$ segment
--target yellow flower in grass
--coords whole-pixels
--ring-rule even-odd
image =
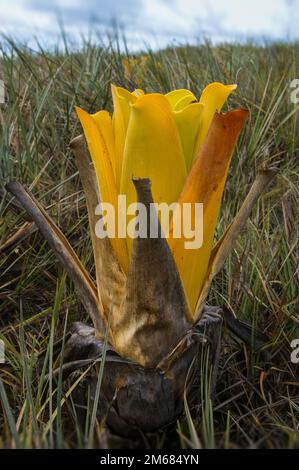
[[[124,58],[122,62],[124,70],[124,75],[126,80],[131,83],[135,84],[135,86],[141,86],[143,80],[146,73],[146,67],[148,63],[149,58],[147,55],[135,56],[137,57],[129,56]]]
[[[172,91],[164,95],[157,93],[146,94],[141,90],[136,90],[132,93],[120,87],[112,86],[112,93],[114,110],[112,118],[106,110],[92,115],[77,107],[77,112],[82,125],[97,176],[102,201],[111,202],[116,209],[118,194],[124,194],[127,198],[127,205],[136,201],[136,194],[131,176],[151,179],[154,202],[170,204],[174,202],[204,202],[204,235],[202,248],[194,250],[185,249],[184,240],[172,238],[170,232],[168,241],[181,277],[191,312],[194,313],[207,271],[213,243],[213,238],[225,182],[230,161],[234,146],[247,113],[241,110],[221,115],[215,120],[215,112],[220,112],[229,95],[236,89],[236,85],[226,85],[219,83],[211,83],[204,90],[199,101],[190,90],[181,89]],[[128,271],[132,239],[112,238],[111,243],[124,272]]]

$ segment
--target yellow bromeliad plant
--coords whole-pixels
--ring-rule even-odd
[[[104,109],[92,115],[80,108],[75,108],[82,125],[95,171],[93,184],[85,167],[88,156],[81,136],[75,139],[72,144],[87,200],[96,269],[98,296],[106,325],[111,312],[110,338],[119,354],[132,359],[147,367],[153,367],[173,348],[195,321],[199,320],[213,278],[221,268],[257,197],[261,193],[264,175],[245,201],[240,212],[217,244],[213,247],[214,234],[227,174],[234,149],[248,112],[242,108],[221,114],[221,109],[236,86],[216,82],[208,85],[203,91],[199,101],[190,90],[178,89],[165,94],[155,93],[145,94],[143,90],[137,89],[132,92],[112,84],[113,112],[112,116]],[[146,242],[142,238],[118,237],[100,240],[95,235],[96,220],[94,213],[96,202],[102,201],[111,204],[118,213],[118,195],[125,195],[127,207],[135,202],[176,204],[169,230],[165,232],[162,221],[158,221],[167,237],[154,242],[148,234]],[[174,227],[184,203],[203,203],[203,242],[200,248],[189,249],[184,233],[180,238],[175,235]],[[191,216],[193,226],[195,216],[192,211]]]
[[[205,306],[205,302],[214,276],[219,272],[236,238],[244,226],[254,204],[273,176],[273,170],[261,170],[237,215],[213,247],[213,239],[223,191],[233,151],[248,112],[242,109],[221,113],[221,108],[236,86],[213,83],[205,88],[199,100],[188,90],[176,90],[166,94],[146,94],[141,90],[129,91],[112,85],[112,92],[114,109],[112,118],[106,110],[92,115],[77,107],[89,150],[88,154],[84,137],[79,135],[71,143],[86,199],[96,272],[96,285],[63,234],[46,211],[19,182],[10,182],[6,187],[21,203],[46,239],[73,282],[83,305],[93,321],[94,328],[76,323],[66,347],[67,367],[72,369],[102,359],[105,351],[105,364],[101,390],[102,399],[99,408],[112,428],[127,436],[128,426],[149,432],[175,421],[182,408],[182,398],[188,384],[196,383],[199,369],[200,345],[212,346],[212,378],[216,378],[220,340],[221,308]],[[95,227],[99,219],[95,210],[100,201],[112,204],[117,212],[119,194],[126,196],[128,205],[137,201],[146,207],[147,223],[152,202],[176,204],[167,237],[152,238],[147,228],[146,237],[124,238],[98,238]],[[184,203],[203,203],[203,243],[200,248],[190,249],[185,242],[185,236],[175,237],[175,224]],[[163,231],[163,220],[159,224],[158,213],[154,212],[155,223]],[[97,387],[99,382],[96,374],[92,373],[90,379]],[[104,338],[109,342],[107,356]],[[197,375],[189,372],[196,369]]]
[[[197,250],[185,249],[184,238],[178,239],[174,238],[169,234],[168,242],[180,274],[191,312],[194,315],[198,298],[206,275],[221,198],[233,148],[247,113],[243,110],[218,118],[222,122],[215,123],[207,154],[198,154],[210,127],[216,111],[220,112],[229,95],[236,89],[236,85],[226,85],[219,83],[212,83],[204,89],[199,101],[190,90],[178,89],[164,95],[156,93],[146,94],[141,90],[130,92],[120,87],[112,86],[112,93],[114,109],[112,118],[106,110],[91,115],[77,107],[77,112],[81,122],[95,168],[102,201],[112,203],[117,209],[117,195],[122,194],[126,195],[128,205],[137,200],[131,176],[151,179],[153,199],[155,203],[192,202],[202,202],[204,206],[204,234],[202,247]],[[132,238],[111,238],[111,243],[124,273],[127,274],[132,248]],[[215,151],[215,145],[220,147]]]

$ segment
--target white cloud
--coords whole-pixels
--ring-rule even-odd
[[[1,14],[0,31],[7,33],[21,40],[30,38],[34,34],[42,40],[55,42],[59,31],[57,16],[62,17],[66,31],[75,37],[79,38],[81,34],[88,34],[91,22],[102,31],[108,28],[112,19],[116,19],[120,24],[124,25],[131,46],[137,48],[145,41],[162,46],[174,39],[191,42],[206,35],[213,40],[229,40],[250,38],[291,39],[299,38],[299,31],[297,27],[299,10],[299,0],[251,0],[247,2],[243,0],[46,0],[42,1],[34,0],[0,0]]]
[[[290,17],[288,15],[288,3],[284,0],[251,0],[247,2],[240,0],[175,0],[171,1],[159,0],[145,0],[145,18],[147,18],[147,24],[153,24],[153,30],[164,30],[179,34],[187,34],[189,37],[198,35],[203,32],[209,33],[214,37],[218,35],[225,36],[228,38],[238,35],[247,36],[257,36],[275,38],[281,38],[285,35]],[[299,8],[299,4],[298,0],[293,0],[292,14]]]

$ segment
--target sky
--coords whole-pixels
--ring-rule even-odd
[[[137,50],[145,45],[155,48],[171,44],[194,43],[207,38],[214,43],[226,41],[242,41],[249,39],[257,41],[284,40],[299,40],[299,0],[106,0],[0,0],[0,32],[31,45],[36,39],[43,45],[56,44],[62,24],[65,31],[75,44],[80,43],[83,36],[88,38],[90,31],[107,34],[112,31],[115,24],[124,29],[129,48]]]

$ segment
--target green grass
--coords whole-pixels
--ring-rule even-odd
[[[190,88],[197,96],[211,80],[239,84],[238,91],[229,99],[229,108],[244,106],[250,110],[250,116],[237,146],[226,187],[217,232],[218,237],[235,215],[250,187],[257,169],[264,165],[277,165],[280,173],[258,202],[243,234],[238,241],[224,268],[213,284],[208,303],[228,306],[238,317],[267,334],[271,364],[266,364],[261,354],[253,353],[234,337],[225,333],[217,392],[214,402],[209,401],[207,382],[202,385],[202,407],[190,409],[186,403],[187,419],[182,418],[175,431],[151,437],[148,445],[159,448],[168,446],[232,448],[237,447],[298,447],[299,397],[298,367],[290,364],[290,340],[299,337],[298,292],[298,223],[295,216],[298,205],[298,159],[299,153],[298,108],[290,102],[290,82],[299,76],[299,44],[258,47],[253,45],[193,46],[166,49],[158,52],[144,51],[148,58],[145,66],[135,70],[136,81],[125,77],[119,45],[115,43],[103,47],[85,43],[80,51],[70,52],[71,48],[51,54],[44,50],[31,51],[7,39],[1,39],[0,77],[5,81],[7,101],[0,108],[0,241],[4,242],[26,220],[26,215],[4,190],[4,183],[16,179],[27,185],[62,229],[93,276],[94,271],[85,202],[74,161],[69,148],[70,139],[82,132],[73,110],[76,104],[91,112],[101,109],[112,110],[110,82],[126,87],[138,86],[148,91],[166,92],[176,88]],[[72,402],[71,391],[77,387],[86,371],[82,370],[76,381],[63,389],[60,375],[57,382],[52,376],[54,342],[63,339],[73,320],[89,321],[76,295],[72,284],[39,233],[35,233],[0,256],[0,336],[6,345],[6,363],[0,366],[0,447],[77,447],[117,445],[95,419],[91,399],[88,405],[89,417],[83,430],[78,424],[77,410]],[[43,351],[43,364],[38,360]]]

